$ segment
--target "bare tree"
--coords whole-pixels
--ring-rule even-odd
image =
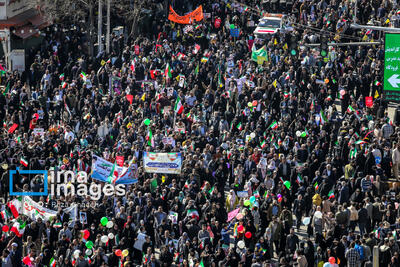
[[[38,0],[40,6],[46,17],[51,20],[57,22],[61,22],[66,20],[70,20],[74,23],[82,26],[82,28],[88,28],[89,48],[89,53],[92,57],[94,53],[94,42],[95,34],[94,19],[95,21],[94,12],[94,8],[97,2],[96,0]],[[85,26],[89,21],[89,27]]]

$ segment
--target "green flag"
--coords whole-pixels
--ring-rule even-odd
[[[10,88],[10,82],[8,82],[5,89],[3,93],[3,95],[5,95],[9,92]]]
[[[151,182],[150,186],[150,190],[153,192],[155,191],[158,185],[158,183],[157,178],[154,178]]]
[[[267,61],[267,58],[268,54],[266,49],[265,46],[257,50],[256,50],[254,45],[253,44],[252,53],[251,59],[254,61],[259,62],[257,63],[261,64],[264,62],[262,61]]]

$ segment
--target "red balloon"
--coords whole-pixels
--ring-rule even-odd
[[[86,228],[83,232],[83,238],[87,240],[89,238],[90,234],[90,233]]]
[[[253,236],[252,235],[251,232],[246,232],[245,235],[246,238],[249,239]]]
[[[240,224],[237,228],[238,233],[239,232],[243,232],[244,231],[244,227],[241,225]]]
[[[2,228],[3,233],[4,232],[8,232],[9,230],[9,226],[8,225],[4,225]]]
[[[31,260],[29,256],[27,256],[23,258],[23,263],[27,265],[30,265],[31,264]]]
[[[330,265],[331,264],[335,264],[335,258],[334,257],[330,257],[329,260]]]
[[[122,251],[119,249],[118,248],[115,252],[115,253],[119,258],[122,254]]]

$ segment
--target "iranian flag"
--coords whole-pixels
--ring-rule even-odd
[[[21,212],[22,206],[22,198],[21,197],[14,199],[6,204],[9,208],[11,212],[15,219],[16,218],[18,217],[20,212]]]
[[[324,124],[328,121],[327,118],[324,113],[322,109],[320,112],[320,121],[323,125]]]
[[[27,167],[29,162],[24,158],[22,157],[21,156],[20,163],[21,164],[25,167]]]
[[[57,262],[56,261],[53,257],[52,259],[51,257],[49,265],[51,267],[55,267]]]
[[[1,211],[1,215],[3,219],[3,221],[6,221],[11,218],[12,215],[11,214],[8,210],[4,209],[6,210]]]
[[[261,148],[263,148],[267,145],[266,144],[265,140],[263,140],[260,145],[261,145]]]
[[[191,218],[194,218],[199,219],[199,214],[197,210],[195,209],[189,209],[187,212],[187,216]]]
[[[108,182],[111,184],[111,183],[115,183],[115,182],[118,178],[118,171],[116,169],[116,161],[115,161],[109,174],[108,178]]]
[[[313,99],[310,107],[310,109],[311,111],[314,107],[315,109],[315,102]]]
[[[25,230],[26,222],[22,222],[21,220],[17,220],[13,225],[10,231],[15,233],[18,237],[22,237],[22,234],[23,236]]]
[[[171,69],[170,65],[168,64],[170,63],[167,63],[164,74],[167,80],[172,78]]]
[[[53,227],[56,228],[61,228],[62,226],[61,222],[56,222],[58,223],[54,223]]]
[[[352,113],[350,112],[355,112],[355,110],[350,104],[347,109],[347,112]]]
[[[303,183],[303,179],[301,174],[298,174],[297,177],[296,181],[299,185],[302,181]]]
[[[317,182],[315,182],[314,186],[315,190],[318,190],[319,188],[319,186]]]
[[[178,60],[182,60],[185,59],[186,55],[180,52],[177,54],[177,56]]]
[[[59,79],[62,81],[63,81],[65,76],[63,72],[62,74],[59,75]]]
[[[196,54],[199,52],[200,48],[201,48],[199,44],[195,44],[195,49],[194,47],[193,53]]]
[[[242,125],[242,124],[240,121],[239,124],[235,127],[240,131],[242,131],[243,130]]]
[[[149,127],[148,131],[148,135],[147,133],[146,140],[148,141],[148,145],[152,147],[154,147],[154,142],[153,138],[152,131]]]
[[[67,83],[63,81],[61,85],[64,90],[66,88],[68,84]]]
[[[278,127],[278,123],[276,121],[272,122],[272,124],[268,127],[274,130],[276,130]]]
[[[376,86],[380,86],[381,84],[382,83],[376,80],[374,84]]]
[[[182,113],[184,109],[183,104],[182,106],[182,102],[179,96],[178,96],[176,100],[174,110],[178,115],[182,114]]]
[[[87,81],[87,77],[86,73],[82,72],[81,71],[80,78],[82,78],[82,79],[85,83]]]
[[[6,74],[6,70],[0,63],[0,74]]]
[[[335,197],[334,195],[334,191],[332,190],[330,191],[329,191],[328,195],[329,199],[331,199]]]
[[[134,58],[131,62],[131,71],[134,72],[135,72],[136,60],[136,58]]]

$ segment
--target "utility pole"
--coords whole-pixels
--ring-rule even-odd
[[[110,21],[110,12],[111,0],[107,0],[107,26],[106,43],[106,51],[108,55],[110,52],[110,26],[111,28]]]
[[[102,16],[102,12],[103,4],[102,0],[99,0],[98,13],[98,53],[102,53],[103,49],[102,38],[102,21],[103,23]]]

